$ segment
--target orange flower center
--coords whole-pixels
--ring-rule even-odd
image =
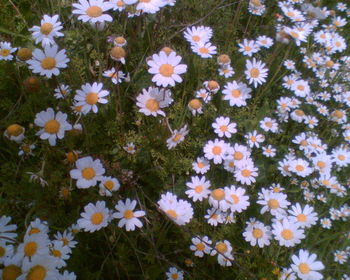
[[[59,131],[60,127],[60,123],[56,120],[50,120],[48,121],[47,121],[44,127],[45,132],[49,133],[50,134],[55,134]]]
[[[170,64],[165,64],[161,65],[159,69],[159,73],[163,76],[167,77],[171,77],[174,73],[174,67]]]
[[[46,70],[50,70],[54,68],[56,66],[56,62],[55,58],[51,57],[45,57],[41,62],[41,67]]]
[[[101,16],[103,11],[102,10],[100,7],[96,6],[92,6],[90,7],[86,10],[86,14],[90,17],[95,18]]]

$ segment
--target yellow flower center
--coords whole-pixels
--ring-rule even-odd
[[[253,49],[249,46],[245,46],[244,49],[244,50],[249,52],[250,51]]]
[[[256,136],[251,136],[251,138],[250,138],[252,142],[256,142],[257,140]]]
[[[227,245],[225,243],[221,242],[219,242],[215,247],[218,252],[222,254],[226,253],[228,249]]]
[[[273,123],[269,121],[264,124],[269,128],[272,128],[273,124]]]
[[[3,278],[3,280],[16,280],[18,276],[20,276],[22,273],[21,268],[13,264],[4,267],[2,276]]]
[[[232,91],[231,89],[231,93],[232,97],[237,98],[241,96],[241,91],[237,89],[233,89]]]
[[[36,242],[31,241],[26,244],[25,243],[24,250],[24,255],[28,257],[30,257],[34,256],[37,251],[38,246]]]
[[[294,38],[296,39],[300,36],[299,35],[297,32],[293,31],[289,33],[291,34],[290,35]]]
[[[335,110],[333,113],[333,117],[334,116],[339,119],[341,119],[343,116],[344,115],[343,112],[339,110]]]
[[[285,240],[289,240],[293,239],[294,236],[293,231],[292,231],[288,229],[284,229],[281,233],[281,235]]]
[[[254,228],[252,232],[253,237],[257,239],[262,237],[263,236],[263,232],[262,230],[258,228]]]
[[[232,193],[231,197],[233,201],[233,204],[238,204],[239,202],[239,197],[237,195],[233,194]]]
[[[99,212],[97,212],[93,214],[90,219],[92,224],[94,225],[98,225],[102,223],[103,221],[104,216],[103,213]]]
[[[1,49],[0,52],[1,56],[4,56],[5,57],[9,55],[10,54],[10,50],[8,49]]]
[[[251,171],[247,169],[243,169],[241,172],[242,176],[245,177],[249,177],[251,175]]]
[[[298,109],[294,111],[297,116],[303,116],[306,114],[301,110]]]
[[[340,154],[340,155],[337,156],[338,159],[342,161],[343,161],[347,158],[345,156]]]
[[[268,202],[268,204],[269,208],[274,209],[276,209],[280,207],[280,205],[278,201],[279,200],[274,199],[270,199]]]
[[[302,85],[298,85],[297,88],[299,91],[304,91],[305,87]]]
[[[171,276],[171,278],[175,280],[178,279],[178,274],[177,273],[173,273]],[[139,0],[142,1],[150,1],[148,0]]]
[[[188,104],[189,107],[195,110],[197,110],[202,107],[202,104],[200,100],[198,99],[192,99]]]
[[[306,222],[307,220],[307,216],[304,214],[301,214],[297,215],[297,220],[300,222]]]
[[[223,149],[219,146],[214,146],[212,149],[213,154],[216,155],[220,155],[222,150]]]
[[[60,258],[62,255],[61,251],[57,250],[52,250],[52,255],[56,257]]]
[[[260,74],[260,72],[258,68],[253,68],[250,70],[250,74],[252,78],[258,78]]]
[[[125,219],[130,219],[134,217],[134,214],[132,210],[126,210],[123,215]]]
[[[56,66],[56,62],[55,58],[51,57],[45,57],[41,62],[41,67],[46,70],[50,70],[54,68]]]
[[[221,125],[219,129],[223,132],[224,132],[228,131],[228,127],[226,125],[222,125],[222,127]]]
[[[160,108],[159,103],[156,99],[151,98],[149,99],[148,99],[145,105],[145,106],[148,110],[152,112],[156,112]]]
[[[225,197],[225,193],[223,189],[218,188],[218,189],[213,190],[211,193],[211,195],[214,199],[220,201],[218,200],[223,200]]]
[[[295,169],[299,172],[302,172],[304,170],[304,166],[297,164],[299,165],[296,165]]]
[[[199,168],[204,168],[205,166],[206,165],[202,162],[198,162],[198,164],[197,164]]]
[[[118,44],[124,44],[126,41],[124,37],[120,36],[117,37],[113,40]]]
[[[125,5],[124,1],[120,0],[116,3],[118,7],[124,7]]]
[[[60,123],[56,120],[50,120],[48,121],[47,121],[44,127],[45,132],[49,133],[50,134],[55,134],[59,131],[60,127]]]
[[[105,183],[104,181],[104,187],[109,190],[112,190],[114,186],[114,185],[113,181],[109,180],[108,179]]]
[[[32,56],[32,51],[30,49],[26,48],[22,48],[18,50],[17,55],[17,56],[20,60],[25,61],[31,58]]]
[[[204,47],[200,47],[202,48],[199,48],[199,52],[203,54],[208,54],[209,53],[209,49]]]
[[[40,265],[35,265],[37,266],[32,267],[26,277],[26,280],[44,280],[46,277],[47,272],[46,268]]]
[[[196,193],[201,193],[203,189],[204,188],[200,185],[199,185],[195,187],[194,190]]]
[[[215,81],[211,80],[213,81],[209,81],[208,84],[208,88],[211,90],[217,89],[219,86],[219,84]]]
[[[235,160],[242,160],[243,158],[243,153],[241,152],[238,151],[234,152],[233,156]]]
[[[176,134],[173,138],[172,140],[175,142],[177,142],[181,139],[182,135],[183,134],[177,133]]]
[[[288,18],[289,17],[294,17],[295,16],[294,12],[290,11],[287,13]]]
[[[36,228],[32,228],[29,232],[29,235],[36,234],[40,233],[41,232],[40,229]]]
[[[218,61],[221,63],[226,64],[230,62],[230,57],[228,55],[222,54],[224,55],[220,55],[218,58]]]
[[[177,214],[175,210],[170,209],[166,211],[166,214],[170,217],[174,219],[176,219],[178,215]]]
[[[96,6],[92,6],[90,7],[86,10],[86,14],[90,17],[95,18],[101,16],[103,11],[102,10],[100,7]]]
[[[310,268],[308,264],[304,263],[300,263],[298,267],[301,273],[304,274],[308,274],[310,272]]]
[[[94,169],[91,167],[86,167],[88,168],[84,168],[82,171],[82,177],[87,180],[90,180],[95,177],[96,173]]]
[[[6,130],[8,135],[11,136],[18,136],[22,134],[23,132],[23,127],[19,126],[21,125],[15,124],[13,124],[8,127],[7,128]]]
[[[317,164],[317,166],[321,169],[325,168],[326,167],[326,163],[322,161],[318,161]]]
[[[126,52],[122,47],[116,46],[117,47],[113,47],[110,53],[112,57],[113,58],[118,59],[122,58],[126,56]]]
[[[205,245],[203,243],[199,243],[196,245],[196,249],[199,251],[203,251],[205,249]]]
[[[49,35],[50,33],[53,29],[53,25],[50,23],[45,23],[41,26],[40,31],[41,33],[45,35]]]
[[[93,105],[97,103],[98,101],[98,93],[91,92],[87,94],[85,98],[86,103],[90,105]]]
[[[159,73],[163,76],[167,77],[171,77],[174,73],[174,67],[170,64],[162,64],[159,69]]]
[[[66,238],[64,237],[60,240],[63,242],[64,246],[68,246],[69,242],[70,241]]]
[[[199,42],[200,41],[200,37],[198,35],[194,35],[193,37],[192,35],[192,40],[195,42]]]

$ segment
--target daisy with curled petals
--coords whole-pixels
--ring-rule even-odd
[[[185,126],[178,130],[174,130],[170,138],[167,139],[167,147],[169,150],[177,146],[180,142],[184,141],[185,137],[189,132],[188,128],[187,130],[187,125],[185,125]]]
[[[246,100],[252,97],[250,94],[252,91],[252,89],[248,88],[246,84],[241,82],[231,81],[233,82],[229,82],[224,86],[224,90],[222,92],[224,95],[223,99],[229,101],[230,106],[238,106],[236,107],[246,106],[247,104]]]
[[[198,55],[203,58],[210,58],[217,53],[216,48],[215,46],[214,46],[209,42],[205,43],[203,43],[193,44],[191,47],[192,51]]]
[[[24,138],[25,128],[17,124],[11,124],[5,130],[3,135],[9,139],[9,140],[14,141],[17,143],[21,143],[22,142]]]
[[[291,267],[294,272],[297,273],[298,277],[303,280],[318,280],[323,279],[323,275],[317,271],[323,270],[325,268],[322,262],[316,260],[317,257],[316,254],[311,254],[306,250],[300,249],[297,256],[297,254],[296,254],[292,256],[293,265],[291,263]]]
[[[112,216],[113,218],[120,219],[117,226],[121,228],[125,226],[127,232],[128,231],[134,231],[136,226],[137,227],[141,228],[143,226],[139,218],[145,216],[145,212],[143,211],[134,211],[135,208],[137,203],[136,200],[131,201],[128,197],[124,203],[122,200],[119,200],[117,204],[116,203],[115,208],[117,211]]]
[[[209,204],[217,209],[219,209],[224,212],[226,212],[230,205],[229,204],[226,200],[226,194],[224,189],[222,188],[219,188],[212,190],[209,197]]]
[[[14,52],[18,49],[16,48],[12,48],[11,43],[7,42],[0,42],[0,60],[11,60],[13,57],[14,56],[10,54]]]
[[[41,42],[43,47],[47,45],[53,45],[55,44],[54,37],[63,37],[64,35],[63,33],[59,32],[63,27],[60,21],[58,21],[59,16],[55,15],[51,17],[48,15],[44,15],[40,26],[34,26],[28,30],[32,32],[32,36],[35,41],[36,45],[37,44]]]
[[[213,226],[217,226],[219,224],[224,223],[224,214],[220,209],[213,207],[211,209],[207,209],[207,215],[204,216],[208,223],[209,224]]]
[[[70,175],[72,179],[77,179],[76,186],[77,184],[77,188],[81,188],[84,189],[88,188],[97,184],[97,181],[101,181],[103,177],[102,177],[105,171],[99,159],[93,160],[92,157],[88,156],[89,157],[84,157],[79,159],[76,161],[76,165],[77,169],[74,169],[70,171]]]
[[[137,101],[136,105],[140,108],[139,111],[147,116],[151,116],[149,115],[155,116],[160,115],[165,116],[165,112],[160,109],[168,107],[173,101],[170,90],[157,88],[158,87],[150,87],[147,89],[143,89],[141,93],[136,97]]]
[[[184,33],[184,36],[187,41],[192,44],[207,43],[211,38],[213,33],[211,28],[209,27],[201,26],[195,27],[197,26],[193,26],[187,28]]]
[[[78,3],[73,3],[73,7],[75,8],[72,12],[73,14],[78,15],[78,19],[84,22],[88,22],[92,24],[110,22],[114,19],[109,15],[103,13],[111,8],[111,4],[108,2],[103,1],[105,0],[79,0]]]
[[[112,68],[103,72],[103,76],[109,78],[110,78],[113,83],[113,84],[117,84],[122,82],[125,78],[125,74],[121,71],[117,71],[113,66]]]
[[[56,139],[63,139],[64,137],[65,131],[73,129],[72,127],[66,120],[68,115],[59,111],[56,114],[52,108],[48,108],[46,111],[42,111],[35,116],[34,124],[38,126],[43,128],[35,134],[44,140],[48,139],[50,145],[55,147],[56,143]]]
[[[62,84],[60,84],[54,91],[54,95],[56,99],[63,99],[67,97],[71,91],[70,87],[66,85]]]
[[[51,79],[52,75],[56,76],[60,74],[59,68],[67,68],[67,63],[70,61],[66,54],[64,49],[59,51],[57,45],[53,45],[52,47],[48,46],[45,46],[44,51],[36,48],[33,52],[33,58],[27,61],[29,65],[29,67],[34,73],[38,73]]]
[[[187,65],[183,64],[179,64],[182,58],[173,51],[168,55],[162,51],[158,54],[154,54],[150,60],[146,62],[150,67],[148,71],[149,73],[154,75],[151,82],[155,82],[158,86],[166,87],[170,85],[171,86],[175,86],[175,82],[179,83],[182,82],[182,78],[178,75],[185,73],[187,70]]]
[[[237,127],[236,123],[230,123],[230,119],[227,117],[219,117],[217,118],[216,118],[214,123],[212,123],[212,127],[214,128],[214,132],[220,137],[224,137],[225,136],[229,138],[235,133],[237,132],[236,125]]]
[[[217,254],[218,263],[223,266],[231,266],[234,258],[232,254],[232,246],[230,242],[226,240],[224,240],[216,243],[215,246],[211,252],[210,255],[213,256]]]
[[[51,255],[55,258],[57,264],[57,268],[61,268],[66,266],[66,260],[68,260],[70,256],[71,250],[69,247],[64,245],[62,241],[54,240],[51,245],[52,246],[50,251]]]
[[[194,251],[194,255],[201,258],[205,255],[203,254],[210,254],[212,248],[209,246],[213,243],[212,242],[207,236],[202,237],[196,236],[191,239],[192,243],[191,247],[190,245],[190,250],[193,251]]]
[[[249,242],[251,246],[255,246],[258,245],[261,249],[262,247],[270,245],[270,241],[272,237],[271,230],[270,226],[265,226],[262,222],[258,221],[254,221],[254,223],[248,222],[244,232],[243,231],[243,236],[247,242]]]
[[[301,240],[305,238],[304,231],[303,229],[300,229],[297,223],[293,222],[286,218],[283,218],[280,222],[280,220],[275,221],[272,225],[272,233],[274,234],[275,238],[279,243],[280,246],[290,247],[294,247],[297,244],[301,243]]]
[[[248,60],[246,62],[246,70],[245,72],[246,78],[249,82],[249,84],[253,84],[255,88],[259,85],[260,85],[266,82],[266,78],[268,74],[268,69],[266,68],[266,64],[254,58],[253,59],[252,61]]]
[[[273,40],[269,37],[262,35],[263,36],[259,36],[256,40],[257,45],[261,47],[267,48],[267,49],[271,47],[273,44]]]
[[[99,112],[98,111],[97,103],[105,104],[108,102],[106,98],[103,98],[110,94],[110,92],[102,89],[103,85],[104,84],[100,83],[95,82],[92,84],[87,83],[83,85],[82,85],[81,89],[80,89],[76,91],[76,95],[74,96],[75,106],[82,106],[81,111],[84,115],[85,114],[89,113],[91,110],[95,113]]]
[[[225,157],[226,152],[228,148],[228,144],[223,141],[223,140],[216,139],[213,141],[209,140],[204,147],[203,150],[205,154],[204,156],[208,159],[214,161],[214,164],[221,164],[223,160]]]
[[[95,205],[91,203],[90,203],[84,207],[84,212],[81,213],[81,217],[77,222],[80,228],[84,230],[86,232],[94,232],[108,225],[109,217],[109,210],[106,206],[104,201],[97,201]]]
[[[186,185],[189,189],[185,192],[194,202],[198,200],[201,201],[209,196],[209,195],[211,191],[209,190],[210,186],[211,186],[210,181],[206,181],[206,179],[204,176],[200,178],[201,177],[195,176],[191,176],[191,181],[186,183]]]
[[[99,194],[105,196],[112,196],[112,192],[119,190],[120,186],[118,179],[108,176],[104,177],[102,177],[101,182],[99,186]]]

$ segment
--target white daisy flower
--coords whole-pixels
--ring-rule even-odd
[[[232,135],[233,134],[237,132],[236,125],[237,127],[236,123],[230,123],[230,118],[221,116],[221,117],[216,118],[214,123],[212,123],[212,127],[214,128],[214,132],[220,137],[224,137],[230,138]]]
[[[263,36],[259,36],[256,40],[256,44],[257,42],[258,46],[263,47],[268,49],[269,48],[274,44],[272,43],[274,43],[272,38],[262,35]]]
[[[177,146],[180,142],[184,141],[185,137],[189,132],[188,128],[187,130],[187,125],[185,125],[185,126],[178,130],[174,130],[170,138],[167,139],[167,147],[169,150],[172,149]]]
[[[291,221],[283,217],[282,221],[276,220],[272,225],[272,233],[274,234],[275,238],[279,243],[280,246],[291,247],[293,247],[301,242],[301,240],[305,238],[304,231],[303,229],[299,229],[299,228],[298,224]]]
[[[39,49],[35,49],[33,52],[33,58],[27,61],[29,67],[34,73],[38,73],[51,79],[52,75],[56,76],[60,74],[59,68],[67,68],[67,63],[70,61],[66,54],[64,49],[59,51],[57,45],[50,46],[46,45],[43,51]]]
[[[298,277],[303,280],[318,280],[323,279],[323,275],[317,271],[322,270],[325,268],[321,261],[316,261],[317,256],[314,254],[309,255],[311,254],[306,250],[301,250],[303,249],[299,250],[298,255],[293,255],[292,258],[293,264],[291,264],[291,267],[294,272],[297,273]]]
[[[219,224],[224,223],[224,215],[222,211],[219,209],[214,207],[210,209],[207,209],[207,215],[204,216],[208,223],[209,224],[213,226],[217,226]]]
[[[195,27],[197,26],[193,26],[187,28],[184,33],[184,36],[187,41],[192,44],[206,43],[211,39],[212,35],[212,29],[209,27],[201,26]]]
[[[268,75],[268,69],[266,68],[266,64],[254,58],[253,59],[252,61],[248,60],[246,62],[246,70],[245,72],[246,78],[249,82],[249,84],[253,84],[255,88],[259,85],[264,83],[266,82],[266,78]]]
[[[41,234],[26,235],[25,234],[23,243],[19,244],[17,250],[16,254],[26,259],[35,257],[36,256],[45,256],[49,254],[49,247],[50,241],[47,234],[39,233]]]
[[[103,76],[109,78],[110,78],[113,83],[114,84],[118,84],[122,82],[125,78],[125,74],[121,71],[117,71],[113,66],[112,68],[103,72]]]
[[[214,164],[221,164],[222,162],[225,157],[226,152],[228,148],[228,144],[223,141],[224,140],[215,139],[214,142],[210,140],[206,143],[203,149],[203,152],[206,154],[204,155],[207,159],[215,161],[214,162]]]
[[[112,192],[118,191],[120,187],[120,183],[119,183],[118,179],[108,176],[101,178],[101,182],[99,185],[99,194],[105,196],[112,196]]]
[[[270,132],[274,133],[277,133],[278,131],[278,124],[275,119],[270,119],[272,118],[265,117],[264,119],[260,121],[260,127],[266,132],[272,131]]]
[[[0,219],[0,240],[3,240],[9,243],[15,242],[14,241],[17,236],[17,233],[11,231],[15,231],[17,229],[17,225],[13,224],[9,224],[10,220],[11,222],[11,217],[5,216],[1,216]]]
[[[210,168],[210,164],[208,160],[207,160],[203,157],[198,157],[195,162],[192,163],[192,167],[194,171],[198,174],[205,174]]]
[[[250,56],[250,57],[255,53],[257,53],[260,49],[259,45],[253,40],[250,40],[244,39],[243,42],[238,44],[239,48],[238,51],[242,53],[244,55]]]
[[[151,59],[146,62],[150,67],[148,71],[149,73],[154,75],[151,82],[155,82],[158,86],[166,87],[170,85],[171,86],[175,86],[175,82],[180,83],[182,82],[182,78],[178,75],[185,73],[187,70],[187,65],[183,64],[179,64],[181,60],[181,56],[177,56],[175,52],[171,52],[168,56],[165,52],[162,51],[158,54],[154,54]]]
[[[203,58],[210,58],[217,53],[216,48],[217,50],[216,46],[214,46],[209,42],[205,43],[201,43],[193,44],[191,47],[192,51],[196,54]]]
[[[263,188],[261,193],[259,193],[259,199],[257,203],[263,206],[260,212],[262,214],[263,214],[268,211],[274,216],[277,218],[282,218],[286,215],[286,211],[285,209],[291,204],[287,199],[287,195],[283,193],[279,192],[277,193],[270,190],[264,189]]]
[[[126,231],[134,231],[136,227],[142,228],[141,227],[143,226],[139,218],[145,216],[146,213],[143,211],[134,211],[135,207],[136,207],[137,201],[135,200],[131,201],[128,197],[124,203],[122,200],[119,200],[117,204],[115,206],[115,210],[116,208],[117,212],[113,213],[112,217],[118,219],[119,219],[118,226],[119,227],[121,228],[125,226]]]
[[[36,45],[37,44],[41,42],[43,47],[56,44],[54,40],[55,37],[63,37],[64,35],[63,33],[59,32],[63,27],[60,21],[58,21],[59,15],[55,15],[51,17],[48,15],[44,15],[40,26],[34,26],[28,30],[32,32],[32,36],[35,41]]]
[[[103,88],[103,84],[101,83],[94,82],[93,84],[85,83],[87,84],[82,85],[81,89],[80,89],[76,91],[76,95],[74,97],[75,102],[75,106],[82,106],[81,111],[84,115],[85,114],[89,113],[91,110],[95,113],[99,112],[98,111],[97,103],[106,104],[108,101],[105,97],[109,95],[110,93],[109,91],[101,89]]]
[[[265,157],[270,157],[272,158],[276,156],[276,150],[273,146],[269,145],[265,146],[267,147],[262,147],[263,153],[263,155],[267,156]]]
[[[271,231],[271,227],[267,226],[266,226],[262,223],[258,221],[254,221],[253,225],[249,222],[247,222],[247,228],[246,226],[244,233],[243,231],[243,236],[247,242],[249,242],[251,246],[255,246],[258,245],[261,249],[262,247],[270,245],[270,241],[272,237]]]
[[[224,95],[223,99],[229,101],[230,106],[235,106],[239,107],[247,105],[246,100],[252,97],[250,94],[252,91],[252,89],[248,88],[246,84],[241,82],[231,81],[233,82],[229,82],[224,86],[224,90],[222,92]]]
[[[214,248],[213,249],[210,254],[212,256],[217,255],[218,261],[219,264],[223,266],[231,266],[234,258],[232,254],[232,246],[230,242],[226,240],[224,240],[216,243]]]
[[[77,222],[80,228],[87,232],[94,232],[108,225],[109,217],[109,210],[105,205],[105,201],[97,201],[95,205],[91,203],[90,203],[84,207],[84,212],[81,213],[81,217]]]
[[[84,188],[82,189],[88,188],[97,184],[97,181],[101,181],[105,172],[105,170],[102,165],[100,160],[99,159],[93,160],[92,157],[88,156],[89,157],[84,157],[79,159],[76,161],[76,165],[77,169],[74,169],[70,171],[70,175],[72,179],[76,179],[77,180],[76,184],[78,189],[79,188]]]
[[[9,42],[0,42],[0,61],[3,60],[12,60],[13,56],[13,55],[10,54],[14,52],[18,49],[16,48],[12,48],[11,43]]]
[[[223,67],[221,67],[217,70],[219,71],[219,75],[225,77],[225,78],[229,78],[233,76],[235,73],[235,72],[232,67],[233,66],[227,65]]]
[[[131,154],[135,154],[136,152],[136,147],[134,143],[132,142],[128,143],[127,142],[126,146],[123,147],[123,148],[127,153]]]
[[[251,185],[251,184],[256,182],[256,179],[255,179],[258,175],[258,168],[255,167],[253,163],[254,162],[248,162],[244,164],[243,164],[236,169],[234,173],[235,179],[242,184]]]
[[[23,261],[22,268],[22,274],[17,278],[15,279],[20,280],[36,279],[45,280],[49,280],[56,279],[58,272],[56,268],[57,263],[54,257],[47,255],[45,256],[41,256],[33,257],[30,261],[26,259]]]
[[[71,91],[70,87],[69,86],[64,84],[60,84],[54,91],[54,95],[56,99],[63,99],[67,97]]]
[[[34,121],[35,125],[43,128],[35,134],[44,140],[48,139],[50,145],[55,147],[56,143],[56,139],[63,139],[64,137],[65,131],[73,129],[72,127],[66,120],[68,115],[59,111],[56,114],[52,108],[48,108],[46,111],[42,111],[37,113]]]
[[[299,224],[300,227],[305,228],[309,228],[313,225],[315,225],[318,219],[317,214],[312,206],[307,205],[302,209],[300,204],[296,203],[295,205],[292,205],[291,209],[287,211],[291,216],[290,215],[290,220],[295,222]]]
[[[78,19],[84,22],[88,22],[92,24],[100,23],[103,24],[106,22],[111,22],[113,19],[110,15],[103,13],[111,9],[111,4],[108,2],[103,1],[105,0],[78,0],[78,3],[74,3],[72,4],[75,9],[71,10],[73,14],[78,15]]]
[[[67,265],[66,262],[70,257],[71,249],[67,246],[64,245],[62,241],[57,241],[57,240],[52,242],[50,251],[51,255],[55,258],[56,262],[56,267],[59,268],[65,267]]]
[[[55,239],[59,241],[63,242],[63,245],[68,247],[71,249],[75,248],[78,243],[78,242],[74,240],[74,237],[72,232],[68,230],[65,230],[63,233],[59,232],[57,232],[54,236]]]
[[[139,111],[147,116],[151,116],[149,115],[155,116],[160,115],[165,116],[165,113],[161,109],[168,107],[173,101],[171,97],[171,91],[166,89],[162,89],[155,87],[150,87],[147,89],[143,89],[141,93],[136,97],[137,101],[136,105],[140,108]]]
[[[138,10],[144,13],[154,14],[160,10],[160,8],[164,6],[166,4],[159,0],[150,0],[142,1],[143,0],[139,1],[136,7],[136,10]]]
[[[250,204],[248,195],[245,195],[246,192],[243,188],[232,185],[232,186],[224,188],[225,192],[225,200],[229,202],[229,206],[231,211],[241,213],[242,211],[247,209]]]
[[[170,267],[168,272],[166,272],[167,280],[175,280],[173,279],[179,280],[181,280],[185,279],[183,277],[183,271],[178,270],[176,267]]]
[[[189,189],[185,192],[188,196],[190,198],[195,202],[198,200],[199,201],[203,201],[203,199],[207,198],[211,192],[209,189],[211,185],[209,180],[207,182],[205,177],[192,176],[191,178],[191,182],[187,182],[186,185]]]
[[[203,254],[210,254],[212,248],[211,247],[212,241],[206,236],[201,237],[197,236],[199,237],[194,237],[191,239],[192,243],[192,245],[190,245],[190,250],[193,251],[194,251],[194,255],[201,258],[205,255]]]
[[[197,114],[202,114],[203,112],[202,107],[203,109],[203,105],[200,99],[199,99],[193,98],[195,99],[190,100],[188,104],[188,108],[191,112],[194,117]]]

